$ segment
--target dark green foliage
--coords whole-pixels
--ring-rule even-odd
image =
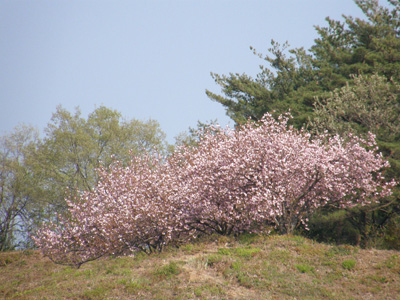
[[[333,212],[329,213],[322,213],[316,214],[310,219],[309,230],[306,234],[310,237],[322,242],[333,242],[343,244],[359,245],[361,237],[359,230],[351,223],[351,218],[349,213],[343,210]]]
[[[259,54],[252,48],[253,52],[265,61],[267,65],[261,65],[259,74],[254,79],[245,74],[220,75],[212,73],[212,77],[221,88],[223,96],[206,91],[211,100],[221,103],[226,109],[227,115],[239,124],[248,119],[259,120],[267,111],[276,115],[290,111],[294,117],[292,123],[298,128],[305,126],[309,130],[317,134],[327,130],[331,133],[345,135],[349,132],[363,136],[369,131],[376,135],[380,150],[392,166],[385,171],[386,178],[400,180],[400,1],[389,0],[387,7],[381,5],[375,0],[355,0],[366,17],[362,19],[344,16],[342,22],[326,18],[327,26],[316,26],[318,37],[312,47],[307,51],[302,48],[290,49],[288,43],[281,45],[273,40],[268,55]],[[361,209],[338,211],[332,208],[326,209],[311,221],[309,235],[320,240],[374,246],[378,244],[382,246],[395,247],[391,241],[398,239],[398,227],[394,221],[400,213],[400,192],[396,189],[391,199],[383,199],[381,203]]]
[[[386,180],[400,180],[400,83],[393,81],[389,81],[383,76],[374,75],[360,76],[353,76],[353,81],[347,83],[346,86],[331,93],[331,96],[323,101],[317,100],[314,111],[315,117],[308,125],[309,129],[316,134],[326,130],[333,134],[345,135],[350,132],[359,136],[366,136],[368,131],[375,134],[380,150],[389,161],[392,166],[385,171]],[[361,246],[390,246],[382,240],[376,244],[386,225],[390,223],[391,218],[398,216],[400,209],[399,190],[395,189],[393,197],[381,200],[379,204],[368,206],[358,210],[350,209],[339,223],[334,214],[327,216],[323,223],[328,230],[324,229],[325,233],[338,242],[343,242],[348,234],[346,228],[355,232],[361,237]],[[313,226],[310,233],[321,238],[321,230],[322,222],[317,226]],[[385,240],[399,238],[393,235],[393,231],[387,231]]]
[[[293,122],[300,128],[313,114],[313,107],[316,96],[322,99],[329,97],[329,92],[342,87],[350,80],[352,74],[378,74],[398,82],[400,78],[400,24],[399,17],[400,3],[396,1],[389,1],[392,9],[382,7],[375,0],[358,0],[356,2],[366,16],[366,20],[351,17],[345,17],[343,22],[332,20],[327,17],[328,27],[315,26],[319,37],[308,52],[302,48],[290,49],[287,43],[282,46],[274,41],[269,51],[270,55],[262,55],[252,51],[267,62],[268,66],[260,66],[261,71],[255,79],[245,74],[232,74],[228,76],[211,73],[217,84],[221,86],[223,96],[206,91],[207,95],[213,100],[219,102],[226,108],[227,114],[237,123],[241,123],[249,118],[257,120],[261,118],[264,113],[276,110],[277,115],[285,112],[290,108],[295,118]]]
[[[392,218],[386,227],[384,233],[384,239],[383,237],[384,243],[384,247],[390,249],[400,250],[400,217],[398,214],[396,217]]]
[[[258,120],[267,112],[274,112],[278,115],[291,109],[293,115],[297,117],[296,121],[299,126],[307,120],[307,116],[312,110],[312,106],[314,91],[306,91],[304,87],[310,85],[315,86],[315,91],[320,89],[314,82],[314,72],[312,69],[312,57],[306,53],[305,49],[294,49],[288,51],[292,56],[289,57],[285,54],[288,47],[287,42],[282,46],[278,43],[272,40],[272,46],[269,50],[272,56],[266,55],[263,59],[270,64],[276,73],[263,66],[260,66],[261,71],[255,79],[245,74],[229,74],[229,76],[215,74],[211,74],[217,84],[221,85],[222,91],[226,97],[218,95],[206,90],[206,93],[211,99],[220,103],[225,106],[227,113],[237,124],[241,124],[249,119]],[[262,58],[262,54],[257,54],[255,50],[251,48],[256,54]],[[300,99],[298,94],[303,95]]]

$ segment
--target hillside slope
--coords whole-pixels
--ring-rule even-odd
[[[205,240],[183,246],[179,249],[169,249],[164,253],[147,256],[143,254],[133,257],[108,258],[85,264],[79,269],[56,265],[36,251],[0,253],[0,298],[7,299],[375,299],[400,299],[400,253],[396,251],[378,250],[366,250],[346,245],[336,246],[321,244],[296,236],[256,236],[244,235],[237,239],[224,237],[210,237]]]

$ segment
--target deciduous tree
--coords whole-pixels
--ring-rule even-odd
[[[191,232],[184,224],[182,219],[184,210],[181,200],[176,197],[181,184],[167,166],[162,164],[159,157],[148,155],[134,157],[126,168],[120,162],[114,162],[108,170],[104,168],[99,169],[100,180],[95,190],[82,193],[74,199],[68,201],[68,214],[60,216],[58,224],[51,222],[41,230],[36,242],[45,255],[49,256],[54,262],[77,266],[105,255],[121,255],[139,251],[149,252],[161,251],[164,246],[173,243],[178,243],[190,238]]]
[[[327,205],[341,208],[354,206],[358,203],[364,205],[370,203],[375,196],[385,196],[391,185],[383,183],[383,178],[378,171],[387,165],[381,155],[374,152],[377,150],[373,134],[364,140],[350,134],[347,142],[339,136],[328,137],[322,134],[311,139],[311,134],[303,130],[299,131],[287,125],[288,116],[280,117],[278,122],[271,115],[267,113],[256,127],[251,121],[235,130],[220,130],[206,131],[196,148],[183,148],[172,157],[175,165],[184,164],[178,171],[180,180],[185,183],[185,194],[180,197],[190,204],[191,215],[188,219],[191,225],[198,230],[208,232],[213,231],[222,234],[227,234],[261,230],[266,222],[281,232],[293,232],[295,228],[301,224],[306,224],[308,219],[317,208]],[[381,183],[385,187],[381,191]]]
[[[368,204],[391,193],[391,188],[396,182],[385,183],[380,170],[387,165],[381,154],[376,153],[376,145],[373,134],[366,140],[350,135],[346,141],[338,136],[317,136],[313,138],[309,132],[297,130],[287,124],[290,116],[279,116],[278,121],[267,113],[258,124],[249,122],[239,128],[223,130],[215,127],[204,132],[196,147],[181,145],[165,162],[153,156],[134,157],[129,166],[125,168],[118,163],[113,164],[109,172],[104,169],[99,169],[100,181],[94,190],[83,193],[75,199],[68,201],[69,206],[68,215],[60,217],[61,224],[50,223],[41,230],[36,238],[37,244],[45,254],[57,262],[79,266],[85,262],[109,254],[119,255],[140,250],[144,251],[159,250],[165,245],[186,240],[200,233],[238,234],[244,232],[268,232],[269,228],[275,228],[283,233],[291,233],[299,224],[307,225],[308,217],[321,206],[349,207]]]
[[[141,121],[134,119],[128,121],[123,119],[119,112],[102,106],[94,110],[85,120],[77,108],[74,114],[59,106],[53,116],[45,131],[45,135],[30,153],[29,161],[31,170],[37,178],[41,178],[43,190],[51,211],[60,211],[66,207],[64,200],[66,190],[75,191],[91,190],[96,184],[98,179],[96,170],[101,164],[107,168],[115,159],[124,164],[128,164],[132,153],[136,155],[146,152],[151,152],[157,149],[162,154],[166,149],[165,135],[155,120]]]
[[[35,142],[38,137],[37,132],[31,127],[22,125],[15,128],[12,132],[7,135],[0,137],[0,251],[11,250],[29,240],[27,237],[29,230],[36,220],[34,212],[39,210],[40,204],[36,199],[37,193],[36,187],[37,181],[25,168],[26,148],[29,144]]]

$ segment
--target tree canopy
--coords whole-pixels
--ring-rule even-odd
[[[57,214],[65,210],[67,206],[65,199],[67,194],[73,195],[86,190],[91,190],[98,182],[98,167],[107,168],[113,161],[118,160],[123,164],[128,165],[133,155],[156,152],[165,154],[168,146],[165,140],[165,135],[156,121],[125,120],[119,112],[102,106],[98,107],[86,118],[82,117],[78,108],[72,113],[59,106],[41,137],[31,127],[25,126],[18,127],[10,134],[1,138],[0,147],[0,250],[13,247],[18,244],[17,239],[25,242],[29,240],[27,233],[34,231],[38,224],[43,221],[56,219]]]
[[[36,200],[37,195],[35,187],[37,183],[36,178],[24,168],[24,160],[26,148],[30,143],[37,141],[39,135],[32,127],[21,125],[16,128],[10,133],[4,136],[0,137],[0,251],[11,250],[15,248],[26,236],[26,232],[32,225],[31,213],[36,210],[38,204]],[[16,236],[20,237],[19,241]]]
[[[324,135],[312,138],[310,134],[287,125],[289,116],[281,116],[278,121],[267,113],[258,124],[248,122],[238,130],[224,130],[216,128],[205,132],[201,137],[196,147],[186,146],[178,147],[172,155],[165,160],[150,155],[134,158],[128,166],[124,167],[116,161],[109,170],[99,169],[101,179],[95,188],[69,201],[68,215],[61,217],[59,224],[51,223],[41,228],[35,240],[45,255],[58,263],[77,266],[105,255],[121,255],[139,251],[151,252],[160,249],[169,244],[178,244],[200,234],[218,233],[224,235],[247,233],[269,233],[272,227],[283,233],[291,233],[301,224],[307,225],[309,217],[317,208],[328,204],[339,207],[364,205],[391,194],[391,189],[395,182],[385,183],[380,171],[387,163],[377,151],[373,135],[367,141],[350,135],[347,141],[338,136],[330,137],[327,142]]]
[[[344,16],[342,21],[333,20],[328,17],[326,27],[316,26],[318,37],[313,45],[308,51],[303,48],[290,49],[287,42],[281,45],[273,40],[268,54],[264,56],[251,47],[252,51],[265,60],[267,65],[260,65],[261,72],[254,78],[240,73],[225,75],[211,74],[215,81],[221,88],[223,96],[207,91],[206,92],[210,99],[222,104],[226,109],[227,114],[238,124],[245,122],[249,118],[258,120],[266,113],[276,111],[276,116],[290,109],[294,117],[293,123],[298,127],[302,127],[313,114],[313,109],[316,97],[323,99],[329,96],[329,92],[342,87],[352,80],[352,75],[366,75],[378,74],[396,82],[400,81],[400,3],[395,0],[389,0],[389,8],[379,5],[378,0],[357,0],[356,3],[363,12],[366,19],[354,18],[350,16]]]
[[[391,167],[384,170],[387,180],[400,178],[400,144],[399,119],[400,93],[399,89],[400,77],[400,2],[396,0],[389,0],[386,6],[380,5],[377,0],[356,0],[355,2],[364,14],[364,18],[355,18],[351,16],[343,16],[342,22],[326,17],[327,26],[315,26],[318,35],[310,49],[298,48],[291,49],[286,41],[283,45],[273,40],[268,55],[261,54],[251,47],[252,52],[265,61],[256,77],[252,78],[246,74],[232,73],[228,75],[211,74],[215,81],[221,88],[221,95],[205,90],[208,97],[224,106],[227,114],[239,125],[249,119],[258,120],[267,112],[277,116],[290,110],[293,116],[291,123],[298,128],[305,127],[315,135],[327,131],[331,133],[345,135],[350,132],[365,137],[371,132],[376,135],[377,143],[386,158],[390,161]],[[388,199],[377,206],[342,214],[338,222],[330,227],[321,223],[313,227],[343,228],[343,222],[347,222],[366,239],[371,235],[386,235],[395,238],[400,232],[400,193],[397,188],[394,198]],[[384,226],[392,226],[391,233],[383,233]]]

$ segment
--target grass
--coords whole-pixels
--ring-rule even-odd
[[[135,257],[107,258],[85,264],[79,269],[56,265],[36,251],[21,251],[0,253],[0,299],[202,299],[400,299],[400,253],[395,251],[369,249],[365,250],[350,246],[335,246],[317,243],[299,236],[260,236],[246,235],[238,238],[220,237],[213,236],[201,241],[185,245],[179,249],[169,249],[164,253],[147,256],[141,253]]]
[[[350,260],[346,260],[342,262],[342,267],[347,270],[351,270],[354,269],[355,265],[356,265],[356,261],[353,259],[348,259]]]

